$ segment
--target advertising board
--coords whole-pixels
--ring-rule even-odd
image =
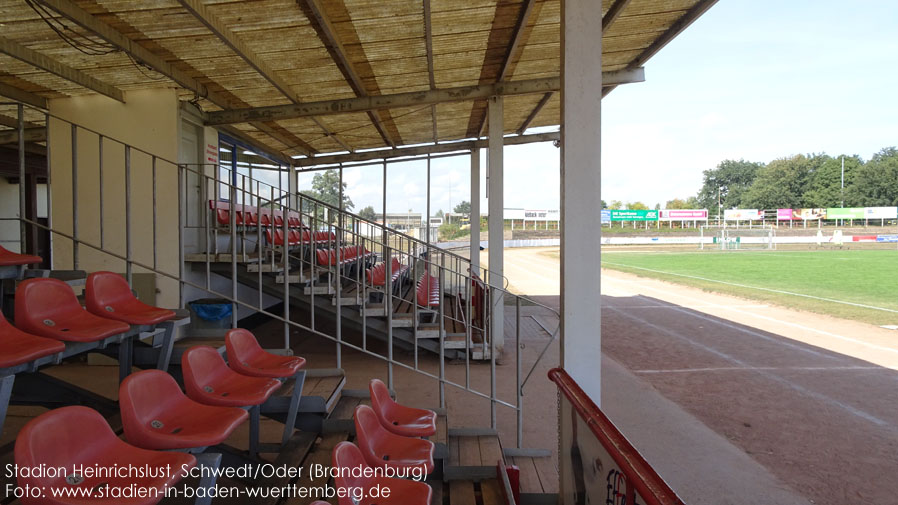
[[[728,221],[744,221],[761,220],[763,217],[763,213],[757,209],[728,209],[724,211],[724,219]]]
[[[708,218],[708,209],[672,209],[670,210],[664,209],[660,211],[660,220],[664,221],[687,220],[706,221]]]
[[[611,221],[657,221],[659,218],[659,210],[622,210],[611,210]]]

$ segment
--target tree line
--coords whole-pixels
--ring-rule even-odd
[[[720,209],[742,208],[749,209],[863,207],[898,206],[898,147],[886,147],[877,152],[867,162],[858,155],[803,154],[776,159],[768,163],[741,160],[723,160],[714,169],[703,170],[703,183],[697,195],[685,199],[675,198],[662,205],[657,203],[655,209],[708,209],[710,214],[716,216],[719,202]],[[607,203],[602,199],[602,209],[649,209],[647,205],[639,201],[626,203],[616,200]],[[842,164],[844,160],[844,188],[842,177]]]

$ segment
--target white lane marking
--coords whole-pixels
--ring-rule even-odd
[[[617,263],[607,262],[602,262],[611,265],[669,275],[700,280],[738,287],[751,289],[812,299],[834,303],[887,312],[898,314],[898,310],[891,309],[869,305],[804,294],[769,288],[747,285],[739,283],[728,282],[710,278],[689,275],[635,266]]]
[[[776,375],[766,370],[754,368],[752,371],[769,379],[782,384],[800,393],[842,409],[857,417],[861,418],[879,426],[889,427],[889,423],[865,411],[846,404],[823,394],[808,389]],[[678,332],[656,325],[645,320],[626,313],[622,311],[618,311],[622,316],[679,339],[707,352],[717,356],[743,368],[752,368],[749,364],[724,352],[698,342]]]
[[[750,367],[746,368],[742,367],[717,367],[695,368],[673,369],[653,369],[633,370],[633,373],[642,374],[688,373],[714,372],[731,371],[755,371],[759,370],[776,371],[842,371],[865,370],[881,370],[890,371],[889,369],[877,366],[835,366],[833,367]]]
[[[898,353],[898,349],[875,344],[854,338],[845,336],[792,322],[778,319],[772,317],[733,308],[726,309],[737,313],[791,327],[811,332],[878,350],[893,353]],[[634,284],[638,284],[644,289],[667,294],[669,296],[677,296],[675,293],[639,283],[631,282]],[[702,316],[682,309],[678,309],[682,312],[699,318],[703,318]],[[724,322],[714,319],[709,320],[726,326]],[[750,332],[744,328],[738,327],[734,327],[741,331]],[[606,279],[609,280],[624,282],[623,280],[610,278]],[[779,343],[787,345],[784,341]]]
[[[655,304],[649,305],[633,305],[624,306],[622,305],[614,307],[620,309],[640,309],[647,308],[670,309],[685,308],[689,309],[706,308],[724,308],[728,309],[745,308],[769,308],[769,305],[764,305],[760,304],[756,305],[749,304],[743,305],[728,305],[706,304],[686,304],[678,306]]]

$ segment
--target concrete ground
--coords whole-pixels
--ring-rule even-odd
[[[895,332],[869,325],[772,306],[612,271],[603,271],[603,409],[688,503],[772,503],[891,504],[898,487],[898,444],[895,437],[898,420],[894,390],[898,375],[898,342]],[[550,296],[557,293],[558,260],[549,249],[507,249],[504,268],[514,290]]]

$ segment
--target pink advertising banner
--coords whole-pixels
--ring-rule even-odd
[[[793,210],[790,208],[782,208],[777,210],[777,220],[793,220]]]
[[[669,210],[665,209],[661,211],[661,220],[707,220],[708,216],[708,209],[675,209]]]

